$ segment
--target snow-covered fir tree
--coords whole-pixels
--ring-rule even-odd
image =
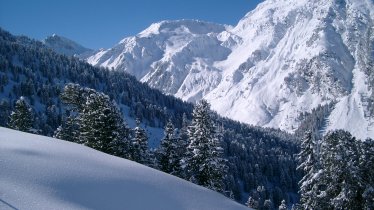
[[[257,201],[251,196],[249,196],[249,197],[246,203],[245,203],[247,207],[255,209],[259,208],[258,207],[258,201]]]
[[[264,202],[264,204],[262,209],[265,210],[272,210],[273,208],[273,204],[270,199],[266,199]]]
[[[301,150],[299,154],[298,153],[298,157],[300,164],[297,169],[304,171],[304,176],[299,183],[300,187],[300,191],[301,197],[300,201],[305,209],[313,209],[317,208],[319,200],[316,198],[319,192],[315,192],[318,190],[318,185],[317,187],[318,182],[316,174],[319,172],[319,161],[317,151],[317,141],[315,137],[311,131],[307,131],[304,136],[301,142]]]
[[[362,179],[359,172],[359,152],[356,140],[350,133],[343,130],[339,130],[335,131],[331,131],[325,135],[321,149],[321,163],[324,173],[319,179],[325,190],[318,197],[317,202],[320,203],[327,199],[327,204],[322,203],[324,208],[329,209],[363,209],[362,196],[362,191],[361,189],[363,185]]]
[[[58,127],[54,133],[53,137],[56,138],[68,141],[79,143],[81,143],[79,140],[79,127],[76,119],[72,116],[68,115],[61,125]]]
[[[9,121],[9,127],[18,130],[26,132],[31,132],[33,127],[33,115],[32,110],[30,106],[26,101],[24,97],[21,96],[16,102],[14,111],[11,113]]]
[[[226,169],[225,160],[222,156],[223,150],[220,146],[219,140],[217,137],[216,129],[213,123],[210,112],[210,106],[208,102],[202,99],[195,107],[193,111],[193,117],[191,125],[189,128],[189,137],[188,156],[186,160],[189,180],[198,184],[222,193],[224,188],[223,184],[223,180]]]
[[[180,161],[181,171],[179,176],[182,178],[183,178],[187,179],[186,162],[187,148],[189,144],[189,140],[188,131],[189,122],[185,113],[183,113],[182,118],[182,124],[181,128],[180,128],[177,133],[178,133],[177,139],[178,137],[177,151],[177,155],[181,158]]]
[[[74,113],[83,111],[87,98],[91,93],[97,92],[92,89],[86,88],[82,88],[80,85],[72,83],[67,83],[69,84],[65,85],[63,91],[60,96],[62,102],[67,105],[68,110],[71,110],[70,114],[74,114]]]
[[[282,200],[281,204],[278,208],[278,210],[287,210],[287,206],[285,200]]]
[[[80,137],[80,126],[81,124],[79,120],[82,114],[85,107],[87,98],[90,93],[95,94],[95,90],[87,88],[84,88],[77,84],[70,83],[65,85],[63,90],[60,96],[61,101],[66,105],[67,110],[65,114],[65,119],[62,123],[56,130],[54,134],[54,137],[61,139],[78,143],[84,143]]]
[[[145,131],[140,125],[140,121],[138,118],[136,121],[136,127],[132,130],[134,131],[134,135],[132,141],[130,155],[131,153],[130,159],[139,163],[147,165],[149,164],[150,160],[148,148],[148,139],[147,135]]]
[[[116,105],[111,102],[108,96],[102,93],[97,92],[95,93],[91,93],[87,98],[82,112],[79,117],[80,131],[79,140],[84,144],[95,149],[114,155],[123,157],[126,152],[126,144],[129,142],[127,130],[121,115]]]
[[[363,183],[363,204],[364,202],[363,208],[366,209],[374,209],[374,140],[369,138],[362,142],[360,142],[360,149],[361,153],[360,158],[360,172]]]
[[[159,169],[165,172],[176,176],[180,176],[181,168],[180,162],[181,158],[178,153],[178,139],[175,135],[175,130],[171,120],[169,120],[165,127],[164,133],[164,137],[161,141],[161,144],[159,150],[159,163],[158,165]]]

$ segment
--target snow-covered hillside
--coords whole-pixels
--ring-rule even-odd
[[[43,40],[43,43],[48,47],[61,54],[67,55],[70,56],[78,55],[82,58],[88,57],[94,53],[94,51],[90,49],[86,48],[71,40],[61,36],[54,34],[51,36],[49,36]]]
[[[135,36],[126,38],[111,49],[103,50],[88,58],[88,62],[94,65],[108,67],[128,72],[155,88],[189,101],[194,101],[204,98],[211,102],[213,108],[221,114],[240,121],[263,126],[280,128],[289,131],[294,131],[300,123],[299,115],[303,112],[309,112],[318,105],[337,101],[335,108],[327,120],[327,130],[340,128],[348,130],[359,138],[374,137],[374,125],[373,92],[371,88],[374,78],[372,71],[374,56],[374,3],[370,0],[266,0],[254,10],[250,12],[234,27],[192,20],[166,21],[153,24],[147,29]]]
[[[160,209],[164,210],[187,209],[248,209],[243,206],[232,201],[217,193],[172,176],[127,160],[108,155],[78,144],[68,142],[41,136],[29,134],[0,127],[0,209]]]
[[[161,90],[165,93],[175,95],[186,100],[193,101],[200,99],[216,87],[221,79],[221,75],[220,70],[214,67],[213,63],[220,60],[224,60],[231,51],[222,45],[217,36],[222,32],[226,30],[226,26],[193,20],[181,20],[177,21],[164,21],[153,24],[148,28],[136,36],[123,39],[119,44],[110,49],[101,51],[86,60],[93,65],[102,66],[123,70],[135,76],[140,80],[146,82],[151,86]]]

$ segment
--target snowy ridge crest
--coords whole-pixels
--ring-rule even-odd
[[[374,3],[369,0],[358,1],[352,0],[332,0],[324,1],[310,0],[266,0],[254,10],[250,12],[233,27],[193,20],[165,21],[154,24],[136,36],[126,38],[111,49],[101,51],[88,58],[88,62],[94,65],[107,67],[128,72],[134,75],[141,81],[164,92],[192,102],[205,98],[212,104],[212,108],[222,115],[244,122],[262,126],[280,128],[287,131],[294,131],[300,123],[300,113],[308,112],[320,105],[336,102],[335,108],[327,118],[328,123],[326,131],[333,129],[346,129],[359,138],[374,137],[374,104],[373,97],[374,75],[371,70],[374,62]]]

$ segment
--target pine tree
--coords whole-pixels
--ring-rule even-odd
[[[7,126],[8,122],[8,118],[9,118],[11,112],[9,111],[11,110],[10,105],[8,101],[4,99],[1,99],[0,102],[0,126],[5,126],[3,127]]]
[[[12,112],[10,116],[9,127],[18,130],[26,132],[30,132],[32,131],[33,123],[33,117],[32,110],[28,103],[26,102],[24,97],[21,96],[16,102],[15,106],[15,110]]]
[[[305,209],[314,209],[318,207],[318,201],[317,196],[321,193],[318,190],[318,184],[319,180],[318,180],[316,175],[319,171],[319,165],[316,148],[316,141],[312,132],[311,131],[307,131],[301,143],[301,150],[298,157],[300,164],[297,169],[304,171],[304,176],[299,183],[300,187],[300,191],[301,197],[300,201],[302,205]]]
[[[84,109],[87,98],[91,93],[97,92],[92,89],[86,88],[82,88],[80,85],[76,84],[70,83],[65,86],[63,91],[60,96],[62,102],[66,104],[71,112],[80,112]]]
[[[137,126],[134,129],[134,136],[132,141],[131,150],[131,157],[130,159],[142,164],[147,165],[148,165],[150,161],[149,162],[148,142],[148,138],[146,134],[145,130],[140,127],[140,122],[138,118],[136,121]]]
[[[245,203],[247,207],[255,209],[259,208],[258,207],[258,201],[257,201],[251,196],[249,196],[249,197],[246,203]]]
[[[273,204],[270,199],[268,199],[264,201],[264,204],[262,209],[266,210],[270,210],[273,209]]]
[[[191,126],[189,128],[189,138],[190,142],[188,148],[188,156],[186,160],[189,180],[198,184],[219,192],[223,192],[223,178],[226,170],[225,159],[222,158],[223,151],[219,144],[219,140],[217,138],[216,130],[210,115],[210,105],[205,100],[201,100],[195,107],[193,111],[193,118]]]
[[[166,124],[164,133],[164,137],[161,141],[161,144],[159,152],[159,166],[160,170],[173,175],[179,176],[181,171],[180,160],[181,159],[177,152],[178,150],[178,139],[175,137],[174,132],[174,127],[170,119],[169,122]]]
[[[109,97],[102,93],[92,93],[87,98],[83,109],[79,119],[80,125],[80,132],[79,141],[88,146],[106,153],[118,156],[123,157],[126,152],[126,145],[128,141],[128,133],[120,113],[116,105],[110,101]]]
[[[322,167],[325,171],[321,180],[323,180],[326,187],[324,194],[329,203],[330,207],[326,206],[324,208],[345,209],[363,209],[362,204],[362,180],[359,171],[359,154],[355,138],[351,136],[351,134],[342,130],[336,130],[338,131],[329,132],[324,138],[321,150],[321,163]]]
[[[179,132],[180,142],[181,140],[182,144],[186,146],[185,150],[187,147],[189,142],[188,129],[189,122],[185,113],[183,113],[182,122],[182,126]]]
[[[188,179],[187,174],[186,168],[187,166],[186,160],[187,158],[187,148],[189,144],[188,128],[189,124],[187,117],[185,113],[183,113],[182,122],[182,126],[179,130],[178,133],[177,142],[177,156],[180,157],[180,163],[181,169],[179,177],[183,178]]]
[[[364,209],[374,209],[374,155],[374,140],[372,139],[366,139],[366,140],[360,143],[360,151],[361,149],[360,156],[360,172],[363,183],[363,191]]]
[[[280,210],[287,210],[287,206],[285,200],[282,200],[281,205],[277,208]]]
[[[96,94],[95,90],[87,88],[84,88],[77,84],[70,83],[65,86],[63,91],[60,95],[60,99],[66,106],[66,119],[56,130],[53,137],[65,140],[83,144],[84,143],[80,137],[80,118],[86,105],[86,100],[90,94]]]
[[[53,136],[55,138],[78,143],[82,143],[79,140],[79,127],[76,120],[71,116],[67,116],[65,122],[64,120],[63,124],[58,127],[55,132]]]

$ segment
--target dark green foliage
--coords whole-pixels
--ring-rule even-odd
[[[3,99],[0,102],[0,126],[4,126],[3,127],[7,126],[8,122],[8,119],[11,112],[11,108],[9,102],[7,100]]]
[[[342,130],[338,130],[333,132],[329,132],[324,138],[321,150],[321,163],[324,173],[320,180],[326,187],[324,194],[329,201],[328,203],[332,208],[339,209],[362,209],[362,193],[360,188],[362,187],[362,180],[359,171],[359,152],[355,138],[351,136],[351,134]],[[324,199],[324,195],[319,197]]]
[[[76,119],[72,116],[67,116],[62,125],[59,126],[56,130],[53,136],[55,138],[78,143],[82,143],[79,140],[79,126]]]
[[[112,103],[107,95],[100,93],[91,93],[86,99],[82,112],[79,117],[80,129],[79,128],[80,133],[79,140],[84,144],[90,147],[101,151],[110,154],[118,156],[123,157],[125,152],[125,144],[128,140],[126,134],[124,123],[122,119],[122,114],[118,110],[115,104]]]
[[[144,129],[140,127],[140,122],[137,118],[137,124],[133,131],[134,132],[134,136],[132,140],[131,149],[131,153],[130,151],[131,156],[130,159],[137,162],[142,164],[149,165],[150,163],[150,157],[148,149],[148,138],[146,133]]]
[[[370,139],[364,142],[355,139],[349,132],[343,130],[329,131],[324,137],[320,150],[320,156],[316,151],[316,147],[311,134],[307,133],[306,137],[302,145],[302,150],[299,155],[302,163],[299,167],[305,171],[305,175],[301,183],[301,202],[304,209],[371,209],[373,201],[373,167],[373,158],[374,154],[373,143]]]
[[[179,153],[178,155],[179,145],[180,147],[178,139],[175,135],[175,130],[173,125],[171,121],[169,120],[165,127],[164,134],[164,138],[161,140],[161,144],[158,152],[159,156],[159,161],[158,165],[159,169],[165,172],[176,176],[180,176],[181,174],[181,157]]]
[[[24,97],[20,97],[16,102],[14,111],[11,113],[9,123],[9,127],[18,130],[26,132],[30,132],[32,131],[33,123],[33,117],[32,110],[29,104],[25,101]]]
[[[129,149],[129,131],[115,102],[112,102],[108,96],[91,89],[81,87],[75,84],[67,84],[61,96],[62,100],[69,108],[69,114],[62,126],[57,129],[55,133],[55,137],[58,138],[83,144],[103,152],[120,157],[128,157]]]
[[[211,118],[210,111],[210,106],[206,101],[202,100],[195,107],[193,111],[193,119],[190,127],[189,128],[189,138],[190,142],[188,148],[188,157],[186,158],[187,166],[187,172],[189,176],[189,180],[198,184],[214,190],[220,192],[224,191],[223,181],[226,170],[225,160],[223,157],[223,150],[220,145],[216,132],[216,129]]]
[[[301,143],[301,150],[299,154],[298,153],[298,158],[300,162],[298,169],[304,171],[304,176],[299,183],[300,187],[300,191],[301,197],[300,201],[305,209],[313,209],[317,208],[317,204],[318,202],[316,189],[319,187],[315,184],[319,182],[319,181],[315,175],[318,171],[320,169],[319,164],[319,160],[317,152],[317,141],[315,137],[311,131],[307,131]]]
[[[360,172],[363,184],[363,204],[364,202],[363,207],[365,209],[374,209],[374,140],[369,138],[362,142],[361,141],[360,147],[360,151],[361,151],[359,167],[360,167]]]
[[[328,122],[327,121],[327,117],[329,116],[335,105],[335,102],[323,105],[320,105],[312,110],[310,113],[302,113],[299,115],[299,119],[301,122],[300,126],[296,129],[295,134],[297,136],[301,138],[303,137],[305,131],[311,131],[315,137],[315,138],[320,139],[322,138],[322,134],[326,127]]]

